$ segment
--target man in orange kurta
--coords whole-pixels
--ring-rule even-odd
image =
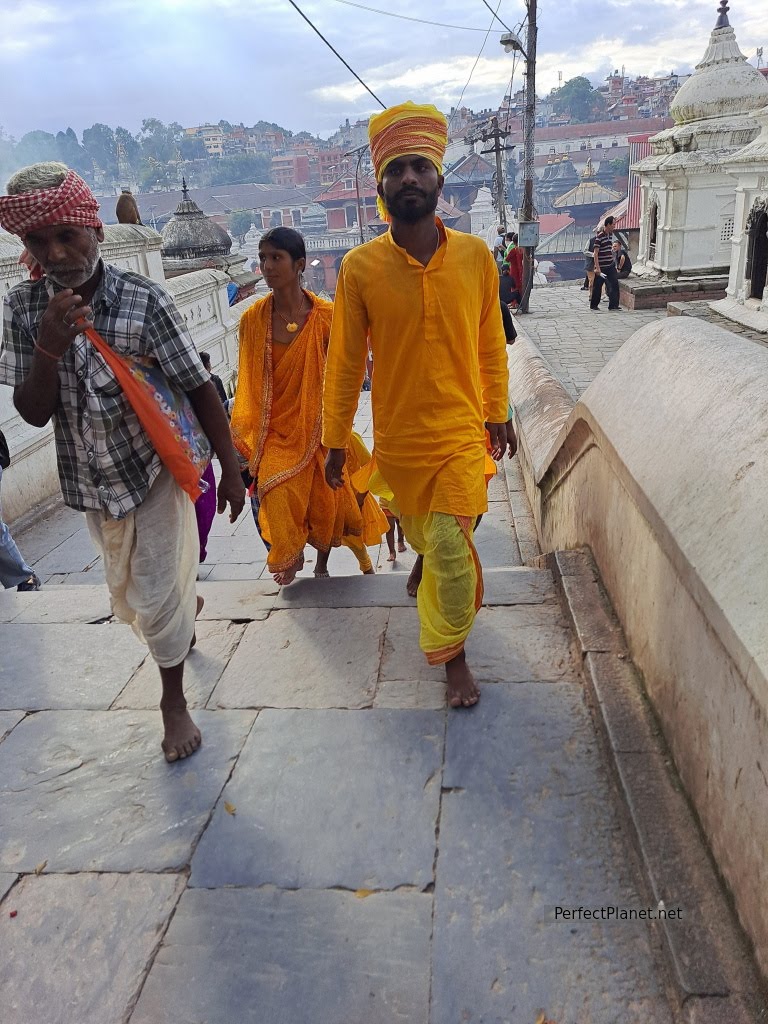
[[[347,253],[338,280],[324,388],[323,444],[330,449],[325,474],[331,486],[341,486],[344,457],[364,373],[368,336],[374,360],[372,398],[376,466],[392,491],[407,539],[424,561],[418,595],[422,648],[431,664],[446,664],[449,703],[454,707],[474,705],[480,694],[465,660],[464,645],[482,598],[482,573],[471,536],[476,517],[487,510],[485,469],[487,424],[494,456],[500,458],[508,445],[508,413],[506,348],[498,297],[498,274],[491,254],[481,239],[446,229],[434,213],[442,184],[441,165],[447,137],[445,118],[434,108],[405,104],[372,117],[369,132],[382,213],[391,221],[391,231]]]

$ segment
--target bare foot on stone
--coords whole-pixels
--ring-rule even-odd
[[[407,592],[410,597],[416,597],[421,583],[423,570],[423,556],[419,555],[409,575],[407,583]]]
[[[273,578],[276,583],[281,586],[286,586],[292,583],[305,564],[303,555],[291,566],[282,572],[272,574]]]
[[[165,735],[161,745],[167,762],[171,763],[188,757],[200,747],[202,740],[201,734],[188,712],[186,705],[170,706],[165,707],[161,706],[161,711],[163,719]]]
[[[404,540],[400,538],[397,543],[397,549],[399,553],[404,553],[408,550]]]
[[[470,707],[476,704],[480,697],[480,691],[469,668],[466,663],[464,652],[450,661],[446,663],[447,691],[448,704],[453,708]]]
[[[387,557],[387,561],[393,563],[396,561],[396,554],[394,550],[390,551]]]

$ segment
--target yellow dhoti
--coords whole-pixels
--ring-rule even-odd
[[[416,552],[423,557],[423,571],[417,599],[420,624],[420,645],[431,665],[442,665],[461,653],[483,599],[483,584],[482,571],[472,537],[474,523],[473,519],[436,512],[420,516],[403,516],[401,522],[406,538]]]

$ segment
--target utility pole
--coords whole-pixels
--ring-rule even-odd
[[[502,145],[502,141],[511,133],[499,128],[498,117],[494,116],[490,122],[491,127],[489,131],[481,133],[480,138],[484,143],[493,140],[493,147],[481,151],[481,155],[495,153],[496,169],[496,182],[497,212],[499,216],[499,221],[504,227],[506,232],[507,225],[506,212],[506,199],[505,180],[502,162],[502,152],[506,151],[508,147]]]
[[[535,80],[537,29],[537,0],[527,0],[528,23],[527,27],[525,87],[524,136],[524,196],[520,219],[521,223],[534,221],[533,189],[534,185],[534,154],[536,93]],[[521,313],[529,313],[529,299],[533,281],[533,248],[523,247],[523,291],[519,308]]]

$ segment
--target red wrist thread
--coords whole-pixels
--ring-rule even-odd
[[[54,355],[42,347],[35,341],[34,347],[35,349],[45,355],[46,357],[55,362],[58,363],[61,357]]]

